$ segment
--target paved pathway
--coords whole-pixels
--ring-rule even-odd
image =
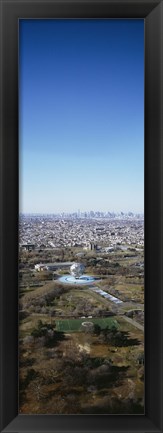
[[[144,332],[144,326],[140,324],[134,320],[124,315],[123,316],[124,321],[125,320],[132,325],[136,327],[140,330]]]
[[[122,301],[118,298],[112,295],[107,292],[106,292],[98,287],[96,287],[92,286],[94,287],[90,287],[88,288],[92,290],[90,291],[93,291],[97,293],[101,296],[107,299],[108,299],[116,304],[121,304],[124,302]]]

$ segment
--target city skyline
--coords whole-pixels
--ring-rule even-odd
[[[143,213],[144,207],[144,20],[101,20],[26,20],[20,21],[19,42],[19,110],[20,188],[20,213],[70,213],[80,209],[80,212],[98,211],[107,212],[124,212]]]
[[[131,215],[131,216],[138,215],[144,216],[144,212],[134,212],[130,210],[129,210],[125,212],[121,211],[117,212],[113,211],[102,211],[98,209],[99,210],[91,210],[93,209],[83,211],[74,209],[73,211],[67,212],[65,211],[49,213],[45,212],[20,212],[20,214],[25,215],[47,215],[75,215],[76,213],[77,216],[86,214],[88,215],[92,213],[95,215],[99,213],[100,214],[113,216],[111,215],[118,215],[116,216],[123,215],[121,216],[126,215],[124,216]]]

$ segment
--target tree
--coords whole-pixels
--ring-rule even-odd
[[[100,325],[96,324],[94,324],[94,334],[96,335],[100,335],[101,331],[101,329]]]

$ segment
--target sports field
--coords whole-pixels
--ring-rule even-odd
[[[118,324],[116,320],[111,318],[99,318],[91,319],[86,318],[82,319],[74,319],[56,320],[56,327],[57,331],[68,332],[76,332],[81,331],[81,324],[84,322],[92,322],[93,324],[97,324],[102,328],[100,329],[104,329],[107,327],[110,329],[114,328],[114,329],[118,327]]]

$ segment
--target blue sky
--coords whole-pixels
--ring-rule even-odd
[[[20,21],[19,38],[19,134],[20,164],[20,212],[42,213],[69,212],[78,210],[125,211],[143,212],[144,208],[144,20],[108,20],[68,20],[46,20],[24,19]]]

